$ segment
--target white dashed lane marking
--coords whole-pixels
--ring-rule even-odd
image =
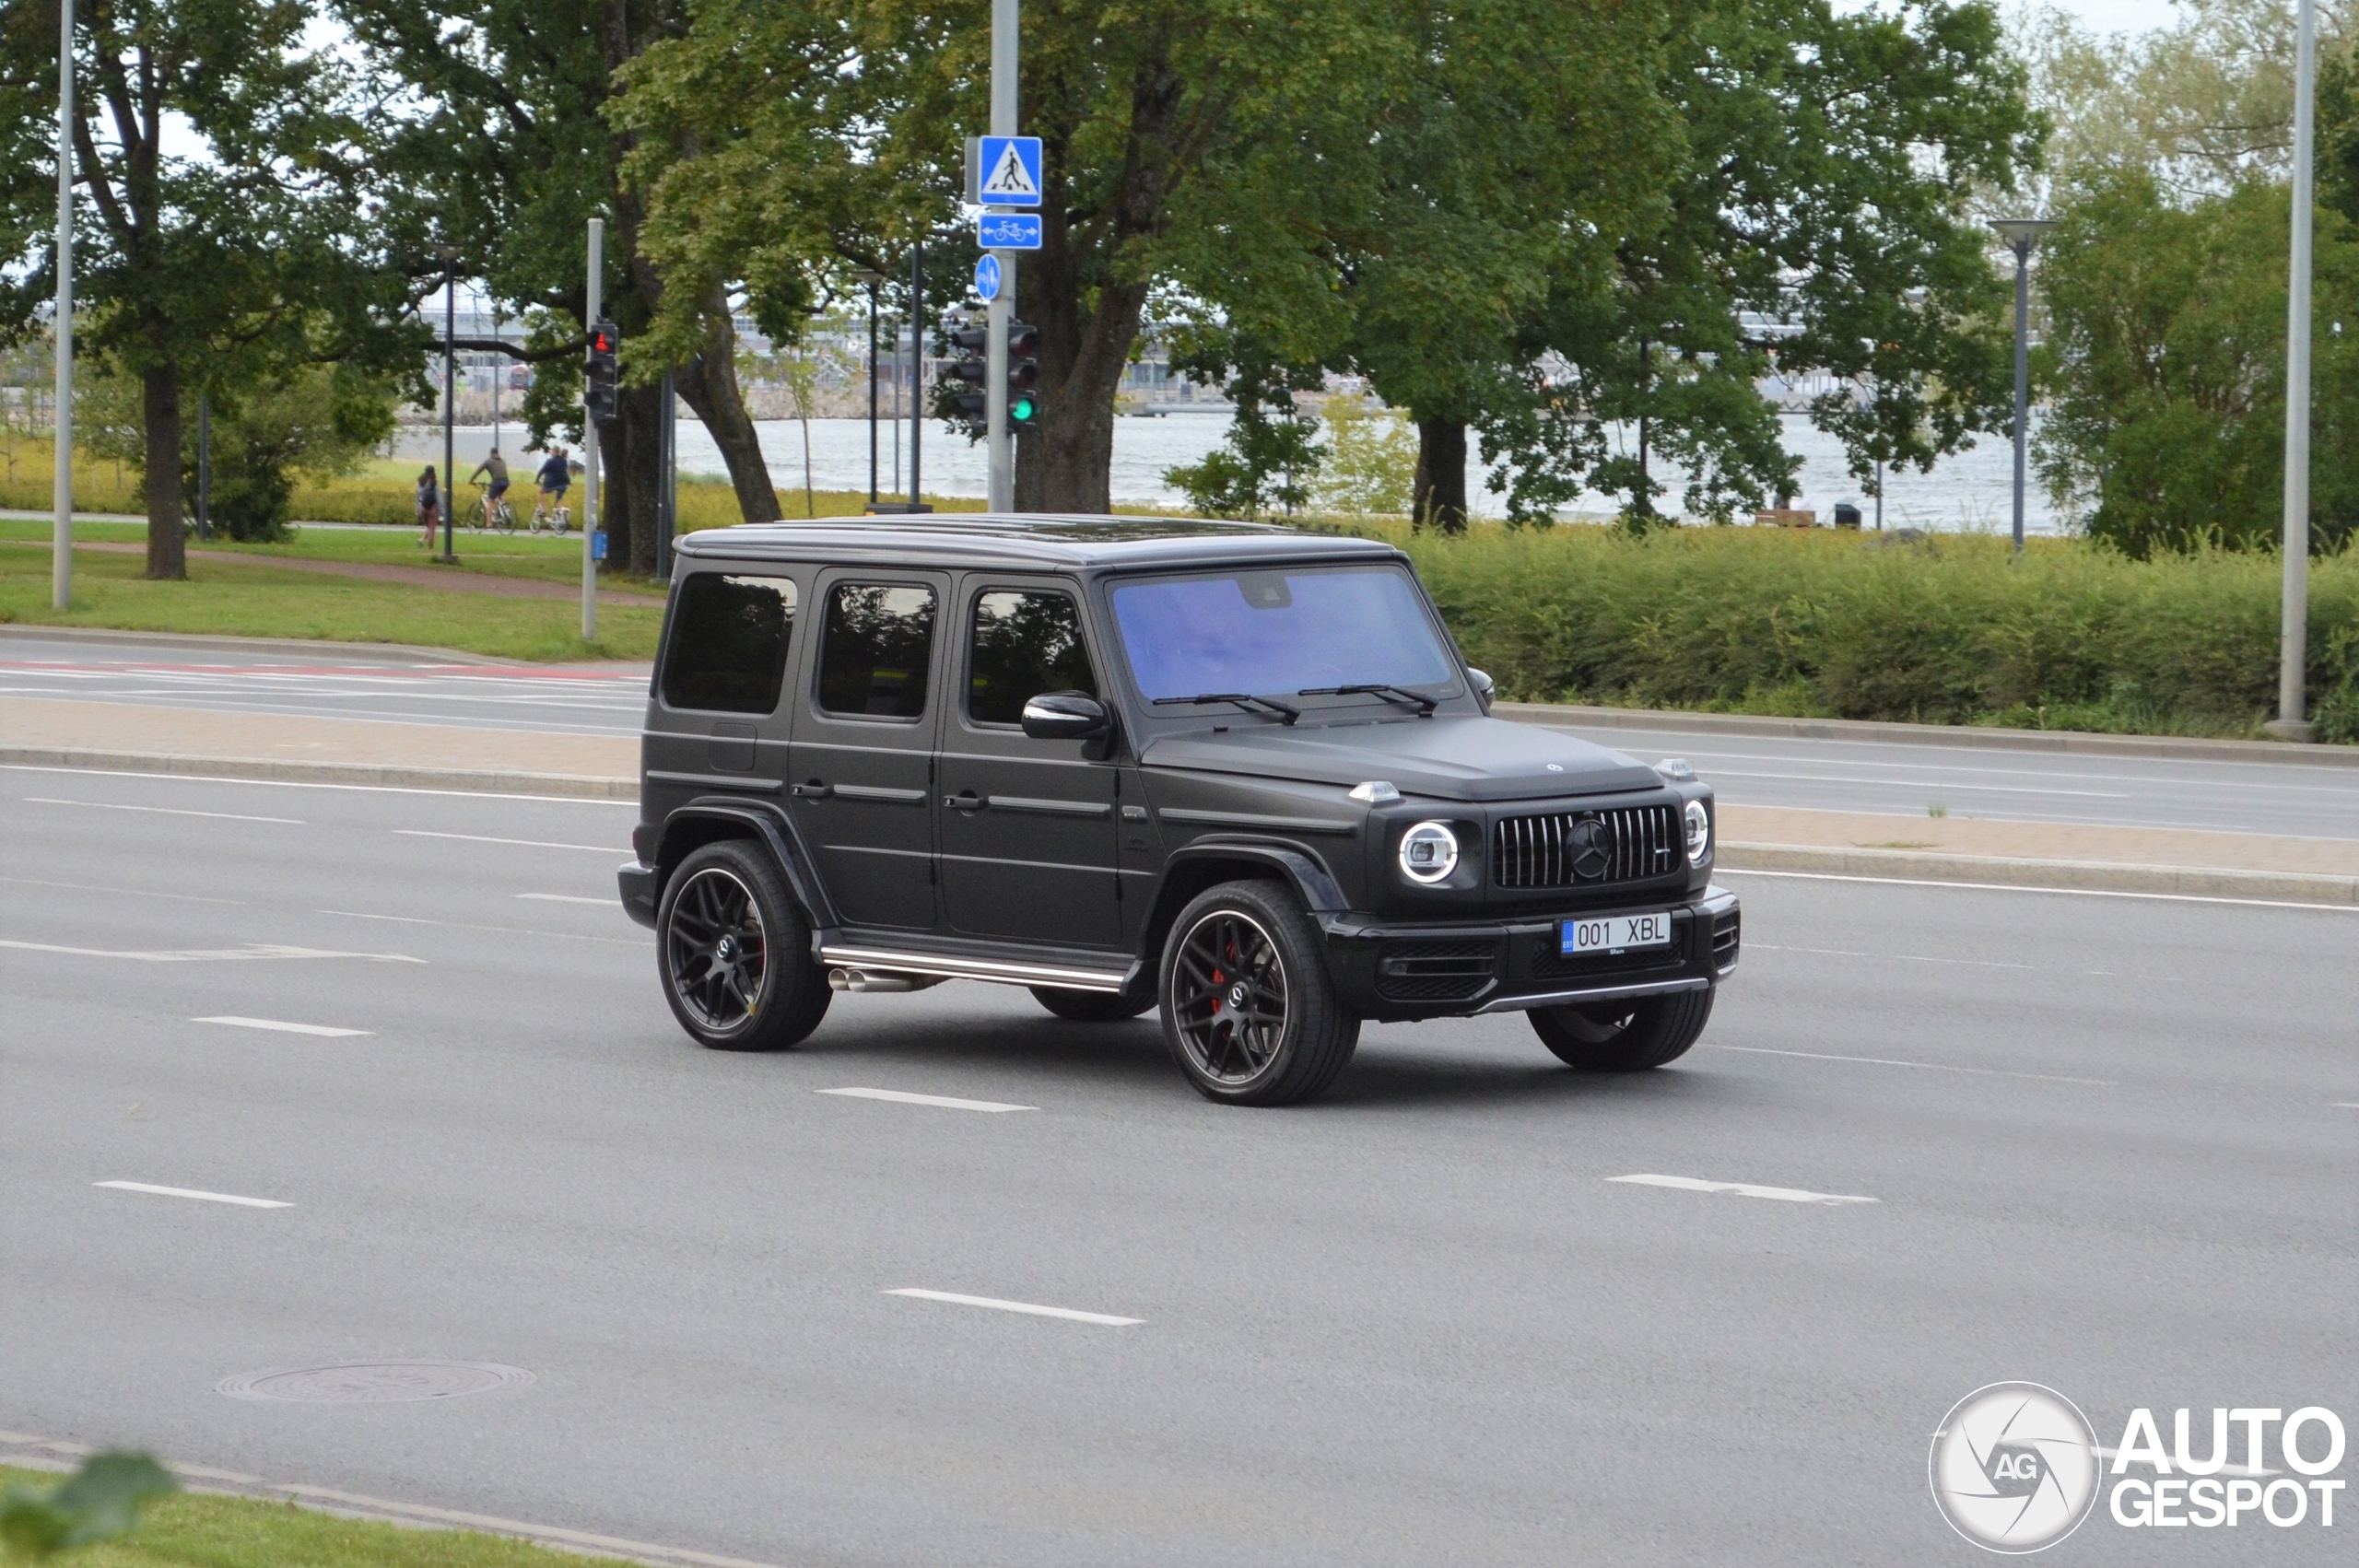
[[[276,1209],[295,1206],[289,1202],[122,1180],[95,1182],[94,1187],[147,1194],[215,1202],[262,1209]]]
[[[371,1031],[233,1015],[213,1015],[193,1018],[193,1022],[326,1037],[346,1037],[370,1036]]]
[[[1826,1194],[1806,1190],[1743,1183],[1710,1181],[1691,1177],[1653,1174],[1637,1174],[1606,1178],[1611,1182],[1657,1187],[1706,1193],[1731,1195],[1784,1201],[1826,1205],[1878,1203],[1878,1199],[1864,1196]]]
[[[890,1290],[886,1294],[1007,1312],[1070,1320],[1102,1326],[1135,1326],[1145,1320],[1013,1301],[915,1288]]]
[[[994,1113],[1033,1110],[1034,1106],[863,1087],[845,1087],[815,1091],[819,1094],[945,1108]]]

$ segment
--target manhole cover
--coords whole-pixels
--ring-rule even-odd
[[[393,1361],[334,1364],[309,1368],[274,1370],[230,1377],[216,1385],[219,1393],[241,1399],[322,1403],[363,1404],[445,1398],[527,1385],[534,1375],[523,1369],[495,1363],[435,1361]]]

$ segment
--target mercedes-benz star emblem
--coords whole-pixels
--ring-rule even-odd
[[[1576,824],[1567,838],[1575,872],[1579,878],[1592,880],[1604,876],[1612,859],[1611,836],[1604,823],[1597,817],[1587,817]]]

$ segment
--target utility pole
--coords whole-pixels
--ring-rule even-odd
[[[2306,718],[2307,556],[2309,542],[2312,310],[2313,155],[2316,62],[2316,0],[2299,0],[2285,411],[2280,690],[2278,718],[2264,727],[2282,740],[2313,740],[2315,728]]]
[[[2025,548],[2028,406],[2028,259],[2042,234],[2055,226],[2053,219],[2001,219],[1991,224],[2015,256],[2014,390],[2013,516],[2013,549],[2018,557]]]
[[[53,607],[62,610],[70,606],[72,570],[72,413],[73,381],[72,225],[74,93],[74,13],[72,0],[61,0],[60,81],[58,131],[58,213],[56,237],[55,372]]]
[[[581,563],[581,636],[585,642],[594,639],[596,629],[594,539],[597,532],[600,470],[598,422],[589,410],[585,397],[584,413],[584,511]],[[599,322],[603,314],[603,219],[594,217],[588,220],[585,327]]]
[[[873,512],[879,499],[877,425],[879,408],[878,396],[878,289],[884,280],[883,274],[863,268],[857,275],[868,291],[868,433],[869,459],[868,507]]]
[[[659,457],[663,477],[659,494],[655,552],[655,575],[658,580],[670,581],[672,574],[672,547],[676,527],[676,458],[675,387],[674,372],[667,369],[661,380],[662,415],[660,426]]]
[[[197,530],[200,540],[209,540],[212,536],[209,514],[210,474],[209,408],[209,392],[200,390],[198,445]]]
[[[994,514],[1014,510],[1014,440],[1008,419],[1008,328],[1013,320],[1017,277],[1017,253],[996,252],[1001,269],[1001,287],[987,303],[987,373],[985,385],[989,472],[987,507]],[[990,132],[993,136],[1019,135],[1018,102],[1019,0],[992,0]]]
[[[443,398],[445,405],[445,458],[442,481],[443,548],[440,561],[455,564],[454,530],[456,503],[455,497],[454,417],[456,394],[454,334],[455,331],[455,269],[458,251],[447,243],[440,249],[446,269],[446,308]]]

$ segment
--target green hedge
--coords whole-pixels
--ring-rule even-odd
[[[2137,561],[2084,542],[2038,541],[2017,561],[2002,539],[1961,535],[1891,544],[1867,534],[1738,529],[1665,529],[1638,539],[1605,526],[1564,526],[1532,532],[1481,526],[1461,540],[1373,528],[1407,548],[1469,655],[1513,698],[1932,722],[2157,733],[2254,735],[2275,708],[2280,564],[2269,555],[2216,553]],[[2359,742],[2359,552],[2312,563],[2310,626],[2312,706],[2330,739]]]

